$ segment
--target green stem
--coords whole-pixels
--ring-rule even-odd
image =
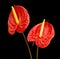
[[[30,59],[32,59],[32,55],[30,49],[26,38],[23,32],[22,34],[23,36],[28,49],[30,55]]]
[[[38,55],[39,49],[37,46],[36,55],[36,59],[38,59]]]

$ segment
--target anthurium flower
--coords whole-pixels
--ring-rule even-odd
[[[53,25],[48,22],[45,22],[45,19],[43,22],[36,25],[29,31],[27,38],[28,42],[34,42],[38,47],[43,48],[47,47],[50,43],[55,34],[54,28]]]
[[[22,6],[16,5],[18,6],[14,6],[14,8],[12,5],[12,9],[9,15],[8,20],[8,31],[12,36],[15,32],[16,31],[20,33],[23,33],[28,26],[30,21],[30,18],[27,10]]]

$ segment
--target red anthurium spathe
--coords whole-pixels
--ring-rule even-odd
[[[14,6],[14,8],[12,5],[12,10],[9,15],[8,20],[8,31],[12,36],[15,32],[16,31],[20,33],[23,33],[28,26],[30,22],[30,18],[27,10],[22,6],[16,5],[18,6]]]
[[[36,25],[32,28],[28,34],[27,38],[28,42],[34,42],[38,47],[43,48],[47,47],[50,43],[55,34],[54,28],[53,28],[52,24],[48,23],[50,22],[45,22],[42,34],[42,37],[39,36],[41,29],[42,23],[40,23]]]

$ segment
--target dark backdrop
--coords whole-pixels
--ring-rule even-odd
[[[16,5],[21,5],[25,7],[28,11],[30,16],[30,22],[29,26],[24,33],[25,33],[26,36],[26,38],[29,31],[32,27],[38,23],[42,22],[45,17],[46,21],[48,21],[54,26],[55,32],[55,36],[48,47],[43,49],[41,48],[39,48],[39,59],[49,59],[50,57],[50,59],[54,58],[58,58],[56,59],[60,58],[59,56],[60,52],[60,36],[59,38],[60,30],[60,15],[59,17],[60,12],[59,9],[60,11],[59,7],[59,3],[56,1],[43,1],[39,0],[41,1],[37,0],[0,0],[0,50],[1,48],[0,53],[0,58],[2,54],[3,57],[1,58],[5,57],[3,58],[9,58],[7,59],[11,58],[24,59],[26,59],[24,58],[29,59],[29,55],[25,42],[23,37],[21,33],[17,33],[17,32],[12,36],[9,34],[7,30],[8,30],[8,26],[7,23],[9,14],[11,10],[11,6]],[[35,57],[36,47],[35,45],[33,46],[32,47],[32,43],[29,43],[33,56],[33,59],[35,59],[36,55]]]

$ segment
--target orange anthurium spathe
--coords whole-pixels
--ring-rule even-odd
[[[30,18],[27,10],[22,6],[16,5],[18,6],[14,6],[14,8],[12,5],[12,10],[9,15],[8,20],[8,31],[12,36],[15,32],[16,31],[20,33],[23,33],[28,26],[30,22]]]
[[[45,22],[45,21],[43,21],[44,25],[42,23],[40,23],[34,26],[30,31],[30,32],[28,33],[27,40],[28,40],[28,42],[34,42],[38,47],[43,48],[47,47],[50,43],[55,34],[55,32],[53,27],[52,24],[49,23],[49,22]],[[41,33],[40,32],[41,32],[41,28],[43,28],[43,31],[42,31],[42,36],[40,35]],[[44,23],[45,22],[45,23]],[[43,26],[42,26],[43,25]],[[43,27],[44,27],[44,28]],[[41,37],[40,37],[41,36]]]

